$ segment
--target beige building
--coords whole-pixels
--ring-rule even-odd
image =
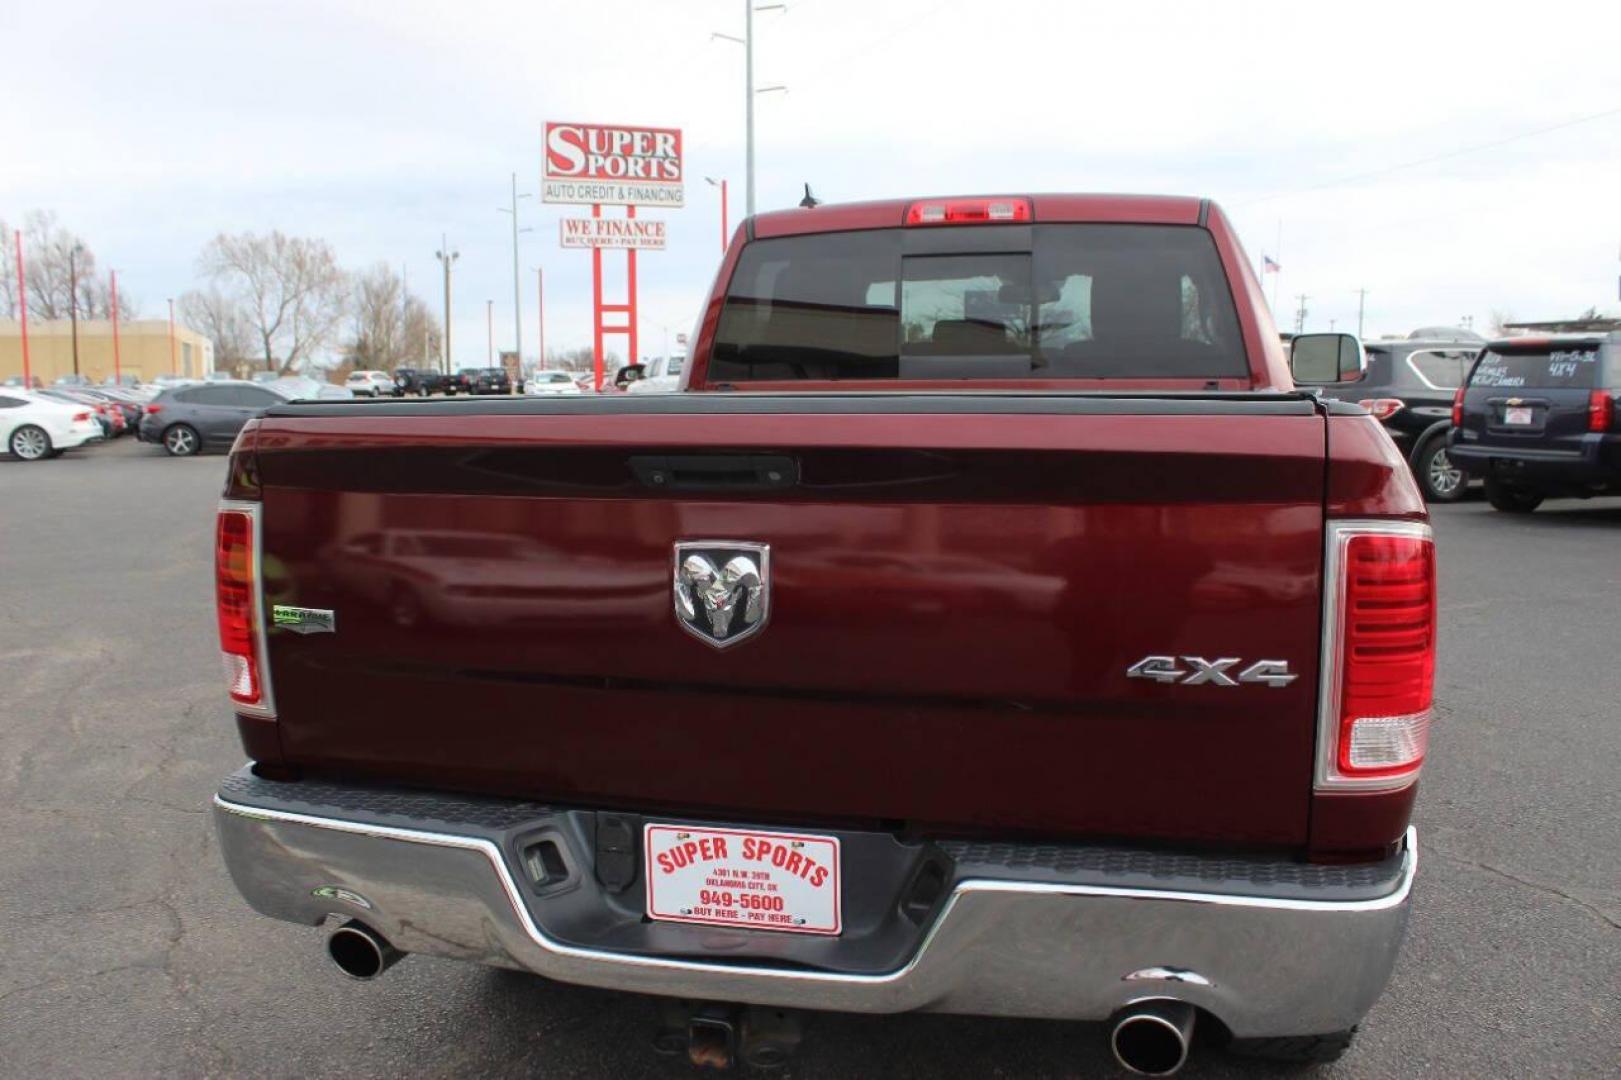
[[[167,319],[143,319],[119,322],[117,367],[124,376],[134,375],[146,383],[165,373],[201,379],[213,370],[212,343],[197,332],[176,323],[172,341]],[[28,341],[31,373],[45,385],[74,372],[74,337],[70,320],[28,321]],[[110,320],[78,320],[78,371],[97,384],[114,377],[115,364],[113,334]],[[22,344],[20,324],[15,320],[0,319],[0,381],[22,374]]]

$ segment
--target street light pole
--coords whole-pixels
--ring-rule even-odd
[[[523,367],[522,357],[519,243],[519,233],[533,231],[527,227],[520,230],[518,224],[517,203],[518,199],[531,197],[529,193],[518,193],[516,185],[516,173],[511,173],[512,196],[510,209],[497,207],[498,212],[510,214],[512,221],[512,232],[515,352],[517,356],[518,376],[521,380]]]
[[[745,20],[743,38],[717,32],[710,36],[740,44],[745,48],[745,59],[746,195],[746,214],[752,216],[755,211],[755,145],[754,100],[757,93],[780,92],[787,88],[779,85],[756,89],[754,83],[753,44],[753,16],[756,11],[786,10],[786,3],[756,4],[755,0],[744,0]]]
[[[746,212],[751,218],[755,212],[755,160],[754,95],[752,18],[754,11],[754,0],[744,0],[745,14],[746,150]]]
[[[73,371],[76,376],[80,374],[80,365],[79,342],[77,324],[77,293],[76,256],[83,251],[82,245],[76,242],[69,251],[70,269],[70,310]]]
[[[452,265],[459,256],[459,252],[450,250],[446,237],[442,234],[441,249],[435,252],[436,258],[441,262],[443,269],[444,307],[444,323],[442,369],[442,374],[449,375],[452,355],[451,346],[451,289]]]
[[[535,267],[535,271],[537,275],[537,331],[538,369],[543,371],[546,367],[546,359],[544,347],[544,287],[543,268]]]
[[[116,276],[116,270],[110,270],[110,298],[114,359],[115,385],[121,385],[121,360],[119,330],[119,315]]]
[[[14,230],[16,257],[18,297],[20,320],[21,349],[23,384],[25,389],[33,389],[31,369],[27,319],[26,277],[22,241],[20,230]]]

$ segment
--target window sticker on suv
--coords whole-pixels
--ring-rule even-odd
[[[1481,387],[1519,388],[1524,387],[1585,389],[1596,385],[1599,351],[1595,349],[1552,350],[1545,352],[1486,352],[1478,363],[1470,385]]]

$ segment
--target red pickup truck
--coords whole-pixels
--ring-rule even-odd
[[[218,618],[230,698],[250,764],[225,781],[215,803],[223,855],[242,895],[262,914],[311,925],[335,918],[329,954],[348,975],[370,978],[413,951],[675,999],[657,1043],[699,1061],[772,1064],[793,1048],[793,1010],[965,1013],[1101,1021],[1126,1067],[1166,1075],[1184,1063],[1195,1023],[1237,1051],[1311,1061],[1336,1057],[1387,981],[1404,932],[1417,852],[1408,823],[1432,712],[1436,565],[1423,501],[1389,437],[1365,410],[1296,391],[1256,279],[1223,212],[1201,199],[1050,195],[863,203],[759,214],[739,228],[701,315],[679,394],[286,404],[247,426],[233,450],[216,535]],[[1357,362],[1354,337],[1299,337],[1295,359],[1327,348]]]

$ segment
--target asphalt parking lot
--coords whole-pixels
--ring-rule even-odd
[[[0,458],[0,1053],[0,1076],[682,1076],[691,1070],[651,1054],[652,1002],[438,960],[414,957],[373,984],[345,981],[323,957],[322,932],[256,917],[237,897],[216,854],[207,805],[219,779],[242,761],[218,677],[209,538],[224,458],[179,460],[128,440],[31,465]],[[1412,927],[1396,976],[1347,1058],[1321,1077],[1621,1076],[1621,618],[1621,499],[1550,503],[1532,517],[1510,518],[1474,501],[1436,511],[1442,583],[1438,719],[1418,809],[1421,861]],[[1112,1076],[1099,1027],[961,1018],[816,1016],[790,1077]],[[1282,1075],[1202,1052],[1185,1076]]]

